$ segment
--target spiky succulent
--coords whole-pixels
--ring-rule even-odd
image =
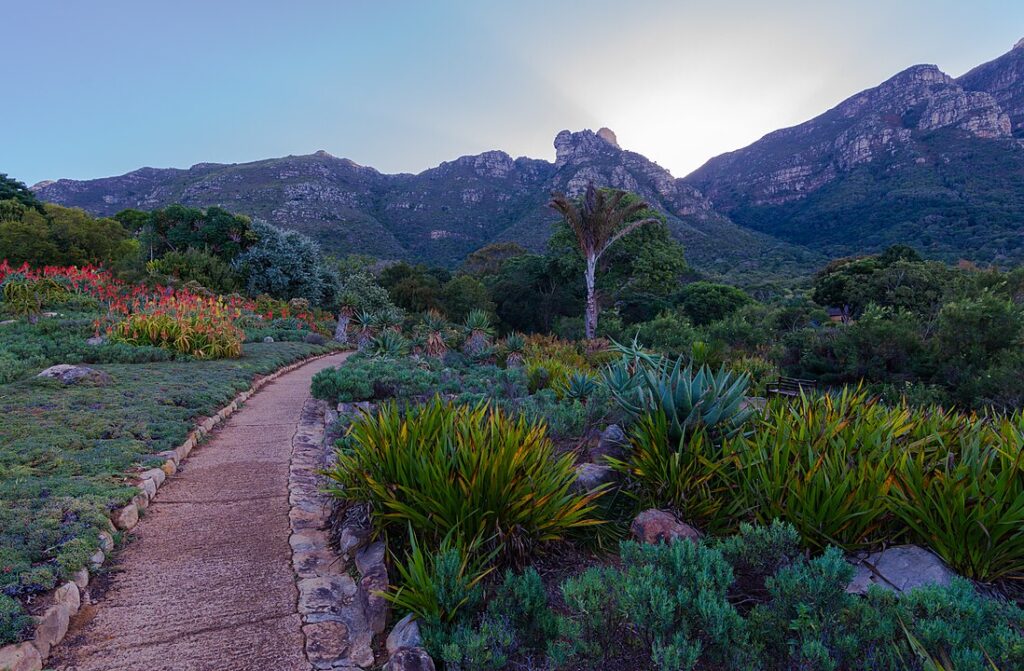
[[[617,404],[628,414],[634,417],[661,411],[666,415],[670,435],[677,440],[699,429],[707,429],[714,437],[729,437],[736,434],[753,413],[753,409],[742,407],[750,378],[745,374],[736,375],[722,368],[717,373],[705,366],[695,369],[691,365],[684,366],[682,356],[673,363],[664,360],[655,364],[638,357],[636,371],[628,377],[628,364],[620,362],[604,369],[603,378]]]
[[[581,371],[577,371],[570,374],[566,379],[563,385],[562,392],[563,397],[574,400],[584,401],[592,395],[596,389],[598,384],[597,380],[592,374]]]
[[[436,310],[432,309],[424,314],[416,330],[417,337],[421,340],[424,349],[427,355],[437,357],[443,356],[448,350],[448,344],[453,335],[453,329],[442,313]]]
[[[502,343],[501,349],[505,356],[506,362],[506,366],[510,368],[517,368],[523,365],[525,355],[526,341],[525,337],[521,334],[514,332],[507,336]]]
[[[402,357],[409,353],[410,346],[409,342],[401,333],[391,330],[385,330],[371,340],[366,350],[371,357],[378,358],[394,359]]]
[[[493,334],[490,318],[485,311],[477,309],[471,311],[467,316],[463,327],[466,337],[464,349],[467,354],[479,355],[491,347],[490,338]]]

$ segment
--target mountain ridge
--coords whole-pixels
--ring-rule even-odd
[[[358,252],[455,266],[470,251],[492,242],[513,240],[532,250],[541,250],[557,217],[545,207],[551,190],[579,194],[589,182],[634,191],[665,215],[673,234],[685,244],[692,265],[712,275],[753,283],[782,272],[801,274],[831,256],[873,252],[895,242],[914,245],[932,257],[1004,264],[1024,262],[1024,48],[1018,47],[956,79],[927,63],[906,68],[875,87],[861,91],[802,124],[774,131],[748,146],[713,158],[690,174],[680,178],[638,153],[621,148],[611,129],[562,131],[554,137],[555,162],[493,150],[459,157],[416,173],[388,174],[324,151],[236,164],[197,163],[189,168],[141,168],[123,175],[92,180],[57,180],[33,186],[39,198],[106,216],[128,207],[151,209],[176,202],[199,207],[216,205],[306,233],[334,253]]]

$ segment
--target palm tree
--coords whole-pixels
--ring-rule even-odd
[[[585,279],[587,294],[585,317],[585,336],[588,340],[595,338],[598,315],[598,306],[595,283],[597,264],[604,252],[618,240],[641,226],[659,221],[653,218],[646,218],[630,221],[650,206],[640,199],[632,199],[624,203],[627,192],[619,190],[598,190],[591,181],[588,185],[581,203],[558,192],[553,192],[549,206],[561,214],[577,239],[580,250],[586,261]]]

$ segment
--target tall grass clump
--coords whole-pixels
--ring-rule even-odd
[[[436,398],[422,405],[404,409],[395,404],[384,405],[376,414],[365,414],[352,424],[347,440],[328,476],[337,484],[335,494],[350,501],[368,502],[377,528],[398,542],[410,527],[420,542],[433,546],[453,532],[458,546],[467,549],[474,539],[482,539],[482,550],[496,552],[500,561],[519,563],[545,543],[558,540],[576,529],[596,524],[594,500],[598,494],[579,494],[570,490],[576,478],[571,453],[556,457],[544,424],[532,425],[522,419],[514,420],[485,404],[471,406],[448,403]]]

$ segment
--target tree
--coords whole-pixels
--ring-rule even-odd
[[[12,199],[17,201],[26,207],[34,209],[41,213],[43,212],[43,206],[32,191],[22,182],[9,177],[4,173],[0,173],[0,201]]]
[[[321,256],[319,247],[313,240],[295,231],[286,231],[262,222],[252,225],[259,241],[235,259],[234,267],[246,277],[247,292],[254,296],[264,293],[280,299],[304,298],[314,305],[328,307],[336,300],[338,280],[336,271],[325,264]]]
[[[441,294],[444,312],[451,321],[462,322],[473,310],[480,310],[489,314],[494,313],[495,306],[487,289],[481,281],[475,277],[468,275],[459,275],[444,285]]]
[[[751,301],[748,295],[736,287],[704,281],[698,281],[685,286],[680,293],[680,307],[693,324],[700,326],[709,324],[723,319]]]
[[[599,190],[589,183],[581,203],[577,202],[558,192],[553,192],[550,207],[560,213],[575,235],[580,250],[586,262],[585,283],[587,294],[585,316],[585,338],[591,339],[595,338],[599,308],[596,291],[596,275],[598,260],[618,240],[640,227],[658,221],[654,218],[636,219],[637,215],[648,208],[648,204],[639,199],[624,202],[628,192],[617,190]]]
[[[504,262],[511,258],[524,255],[528,252],[516,242],[499,242],[487,245],[473,252],[467,256],[463,264],[463,270],[468,274],[477,276],[494,275],[499,273]]]

